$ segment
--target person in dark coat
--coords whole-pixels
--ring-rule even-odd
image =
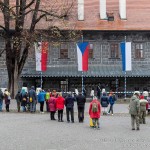
[[[84,120],[84,111],[86,99],[84,95],[83,96],[81,92],[76,98],[77,102],[78,112],[78,116],[79,122],[83,122]]]
[[[98,99],[100,99],[101,93],[101,86],[100,83],[97,87],[97,95]]]
[[[30,108],[30,112],[35,112],[36,111],[37,97],[34,87],[35,86],[32,86],[30,91],[29,92],[29,98]]]
[[[11,99],[10,94],[7,89],[5,89],[4,94],[4,98],[6,107],[6,111],[9,112],[9,108],[10,102]]]
[[[68,124],[70,122],[69,115],[69,111],[71,114],[71,120],[73,124],[74,122],[74,104],[75,98],[71,96],[71,93],[69,93],[65,100],[66,112],[67,116],[67,120]]]
[[[109,104],[109,100],[108,97],[107,97],[105,92],[104,92],[101,98],[101,107],[103,108],[102,112],[103,110],[103,115],[107,115],[107,108]]]
[[[28,99],[27,91],[26,93],[25,89],[22,89],[21,94],[21,101],[22,111],[25,112],[26,112],[26,108]]]
[[[18,112],[20,112],[21,100],[21,95],[20,90],[19,90],[15,97],[17,104],[17,108]]]

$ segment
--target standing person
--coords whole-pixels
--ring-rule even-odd
[[[74,122],[74,104],[75,98],[73,97],[72,96],[70,92],[69,93],[65,100],[66,111],[67,115],[67,120],[68,124],[70,122],[69,115],[69,111],[71,114],[71,120],[73,124]]]
[[[34,86],[32,86],[29,92],[29,99],[30,107],[30,111],[31,113],[36,111],[37,97]]]
[[[11,99],[10,94],[7,89],[5,89],[4,94],[4,98],[6,107],[6,111],[9,112],[9,108],[10,102]]]
[[[63,122],[63,111],[65,103],[65,99],[62,97],[62,93],[59,93],[57,98],[56,101],[56,108],[58,111],[58,122],[61,122],[59,121]]]
[[[94,97],[94,98],[90,104],[89,109],[89,113],[90,117],[92,120],[94,127],[95,129],[97,126],[98,130],[100,128],[99,121],[101,110],[101,108],[100,103],[96,97]]]
[[[17,104],[17,109],[19,113],[20,111],[21,101],[21,97],[20,93],[21,95],[20,91],[21,90],[19,90],[15,97]]]
[[[105,92],[104,92],[101,98],[101,105],[103,109],[103,115],[107,115],[107,108],[109,104],[109,100],[108,97],[107,97]]]
[[[55,119],[56,105],[56,98],[54,96],[56,95],[52,94],[48,102],[49,105],[50,115],[51,120],[57,120]]]
[[[44,90],[41,89],[39,94],[38,95],[38,101],[40,104],[40,113],[44,113],[43,108],[44,108],[45,94]]]
[[[92,89],[90,95],[92,98],[93,100],[94,96],[94,88],[92,86]]]
[[[144,90],[143,93],[144,99],[148,100],[147,99],[147,98],[149,95],[147,88],[142,89]]]
[[[2,111],[3,101],[4,96],[2,90],[0,88],[0,113]]]
[[[83,93],[78,93],[80,94],[76,97],[78,110],[78,116],[79,122],[83,122],[84,120],[84,111],[86,99],[84,95],[81,94]]]
[[[110,113],[110,111],[113,116],[113,106],[116,100],[115,94],[112,93],[114,92],[110,92],[109,97],[108,101],[109,100],[110,107],[108,113],[109,115]]]
[[[50,90],[49,88],[45,95],[46,105],[46,111],[49,112],[49,108],[48,101],[50,98]]]
[[[101,86],[99,82],[99,85],[97,87],[97,95],[98,99],[100,99],[101,93]]]
[[[129,112],[131,115],[131,122],[132,130],[135,130],[135,123],[136,121],[137,130],[140,130],[139,126],[140,128],[139,122],[140,108],[139,93],[140,92],[134,92],[134,95],[131,97],[129,107]]]
[[[26,112],[26,108],[28,99],[28,95],[25,89],[22,89],[21,92],[20,97],[21,95],[21,101],[22,111],[25,112]]]
[[[145,120],[146,116],[146,106],[148,102],[146,99],[145,100],[143,94],[140,98],[140,123],[143,124],[141,123],[146,124],[146,118]]]

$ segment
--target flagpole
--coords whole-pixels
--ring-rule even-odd
[[[83,94],[83,88],[84,84],[83,75],[83,70],[82,73],[82,96]],[[81,35],[82,39],[82,43],[83,41],[83,34]]]
[[[43,79],[42,76],[42,69],[41,71],[41,90],[42,88]],[[42,34],[41,36],[41,45],[42,43]],[[42,51],[42,50],[41,49],[41,51]]]
[[[124,97],[125,95],[125,102],[126,100],[126,83],[127,85],[126,78],[126,68],[125,70],[125,77],[124,81],[125,79],[124,83],[125,81],[124,86],[124,88],[125,92],[124,90],[125,94]],[[126,42],[126,35],[125,37],[125,44]]]

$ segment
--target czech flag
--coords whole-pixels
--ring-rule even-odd
[[[89,43],[87,42],[81,42],[77,43],[77,51],[78,65],[78,71],[88,71],[88,63],[89,49]]]
[[[36,71],[46,71],[47,69],[47,64],[48,50],[48,42],[38,42],[34,44],[35,46],[35,51],[36,65]]]
[[[132,64],[131,49],[131,42],[122,42],[120,45],[121,49],[122,59],[122,67],[123,71],[131,71],[132,69]]]

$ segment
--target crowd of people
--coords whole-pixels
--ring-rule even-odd
[[[43,114],[44,112],[44,104],[46,104],[46,111],[50,113],[50,119],[52,120],[56,120],[56,112],[58,112],[57,114],[58,122],[64,122],[63,117],[64,108],[66,107],[66,116],[68,124],[70,122],[74,123],[74,102],[77,101],[78,116],[78,120],[80,123],[84,122],[84,113],[86,100],[86,96],[82,92],[78,92],[74,97],[70,91],[66,96],[62,96],[62,92],[57,92],[54,89],[51,93],[50,90],[45,91],[41,89],[40,90],[38,94],[36,92],[34,88],[34,86],[32,86],[28,93],[25,89],[23,89],[17,93],[15,97],[17,105],[17,109],[19,113],[20,112],[22,107],[22,111],[24,112],[28,111],[32,113],[36,112],[36,104],[40,102],[40,113]],[[102,93],[97,93],[97,97],[95,96],[93,92],[91,92],[92,94],[91,100],[92,99],[89,106],[90,126],[99,129],[100,127],[99,119],[102,111],[103,115],[109,115],[109,114],[113,115],[113,107],[117,99],[116,94],[112,91],[111,90],[107,96],[107,93],[104,88],[101,92]],[[135,121],[136,123],[136,129],[140,131],[140,123],[146,124],[146,112],[148,101],[147,102],[148,96],[148,92],[143,92],[141,95],[139,91],[135,91],[133,95],[130,100],[129,107],[129,112],[131,115],[131,122],[132,130],[135,130]],[[9,112],[9,107],[11,98],[10,94],[6,88],[3,94],[0,88],[0,111],[2,111],[3,99],[5,102],[6,111]]]

